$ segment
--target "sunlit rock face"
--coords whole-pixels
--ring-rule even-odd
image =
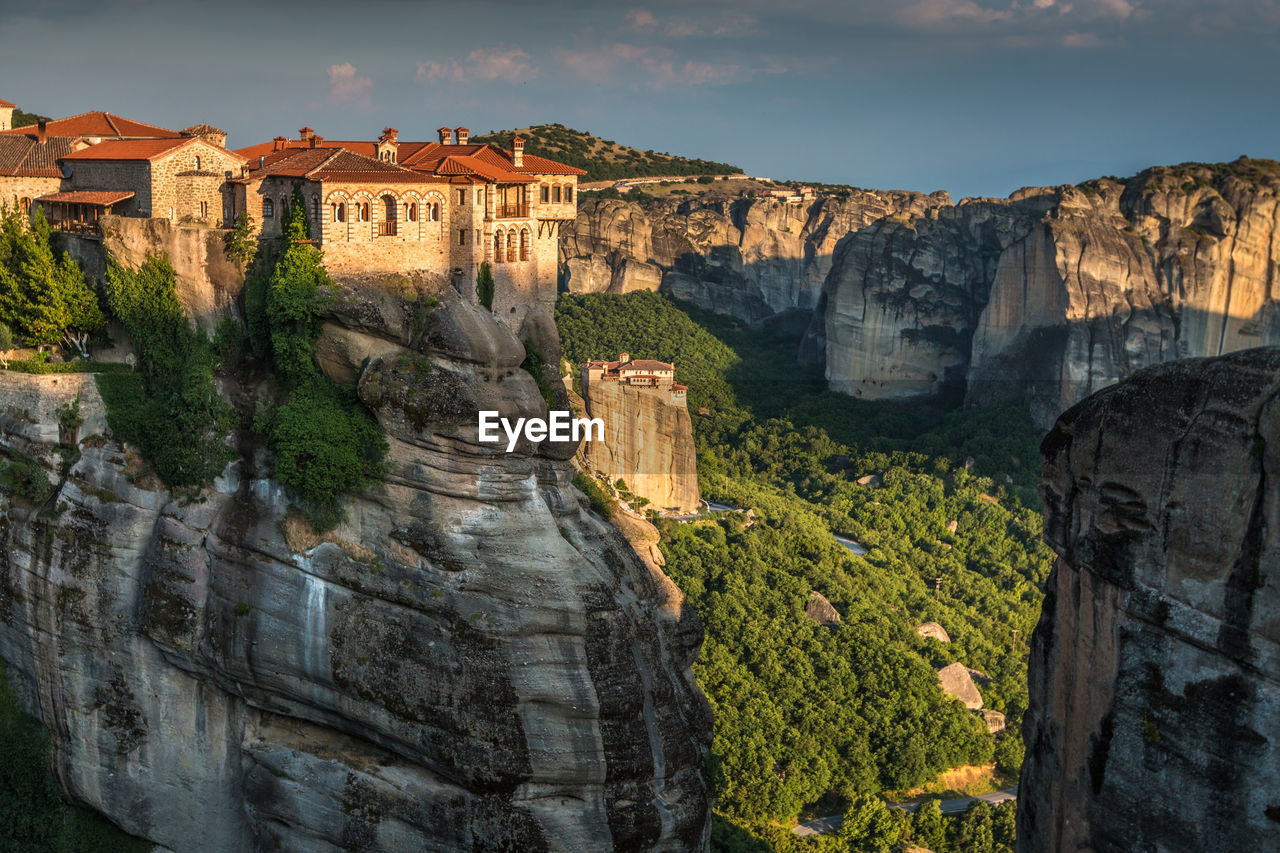
[[[779,198],[668,197],[643,204],[616,200],[588,200],[580,203],[576,223],[562,234],[560,252],[568,271],[568,291],[622,293],[640,289],[662,289],[711,310],[751,322],[767,320],[791,312],[809,313],[817,306],[837,245],[849,234],[899,210],[919,213],[950,201],[943,192],[930,196],[919,193],[854,190],[842,195],[807,195],[792,201]]]
[[[658,569],[640,562],[617,531],[587,511],[571,484],[570,447],[520,444],[513,453],[476,441],[477,408],[545,417],[546,403],[521,364],[525,349],[510,331],[446,286],[345,282],[338,288],[318,351],[321,367],[338,381],[353,381],[388,433],[391,472],[384,483],[346,504],[346,522],[322,538],[288,510],[287,496],[267,476],[249,435],[218,486],[197,496],[173,495],[145,476],[130,452],[111,439],[91,380],[0,375],[0,445],[7,456],[38,459],[56,480],[57,404],[79,390],[87,420],[74,439],[82,453],[44,511],[7,499],[0,543],[0,651],[20,692],[53,732],[59,773],[67,789],[130,831],[181,851],[702,849],[707,843],[709,799],[701,762],[710,737],[710,715],[689,671],[702,635],[695,617]]]
[[[1280,836],[1280,349],[1270,348],[1149,368],[1079,404],[1063,415],[1043,443],[1046,539],[1059,554],[1030,650],[1030,708],[1023,721],[1027,752],[1019,792],[1019,851],[1148,851],[1269,850]]]

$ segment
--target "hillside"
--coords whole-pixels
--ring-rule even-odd
[[[495,131],[471,137],[471,142],[487,142],[508,147],[512,136],[519,134],[526,139],[525,152],[547,157],[588,170],[588,174],[581,179],[585,182],[653,176],[672,176],[741,174],[743,169],[729,164],[632,148],[557,123],[516,129]]]

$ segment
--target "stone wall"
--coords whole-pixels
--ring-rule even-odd
[[[225,173],[238,174],[244,160],[229,151],[213,146],[202,140],[197,141],[150,161],[151,205],[151,216],[168,218],[178,222],[195,221],[210,225],[220,225],[224,220],[224,193]],[[195,169],[197,156],[200,162],[199,169]]]
[[[131,191],[134,196],[113,206],[113,211],[117,214],[127,216],[168,216],[167,208],[161,207],[153,209],[151,169],[149,161],[124,161],[79,160],[71,162],[71,176],[62,183],[62,189],[70,190]]]
[[[41,196],[58,192],[61,186],[61,179],[53,177],[22,177],[0,176],[0,208],[6,207],[13,208],[16,203],[21,210],[25,199],[29,208],[33,201]]]

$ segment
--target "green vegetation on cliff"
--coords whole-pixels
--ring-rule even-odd
[[[650,176],[671,176],[741,174],[743,169],[729,164],[632,148],[557,124],[548,124],[513,130],[496,131],[471,137],[470,141],[476,143],[488,142],[509,149],[512,137],[518,134],[525,139],[525,152],[549,158],[588,171],[580,180],[588,182]]]
[[[212,482],[232,456],[225,440],[234,423],[232,410],[219,396],[213,380],[213,359],[207,335],[192,326],[176,296],[176,273],[166,257],[151,257],[136,271],[110,261],[103,290],[112,315],[124,326],[135,348],[137,373],[104,372],[94,375],[107,408],[108,425],[117,437],[138,447],[166,485],[201,488]]]
[[[653,293],[561,297],[556,311],[565,355],[573,364],[627,350],[635,357],[673,361],[689,392],[703,495],[757,511],[752,526],[737,512],[700,525],[660,521],[668,571],[703,617],[707,637],[695,670],[716,714],[712,761],[723,848],[744,831],[783,850],[798,842],[779,825],[800,815],[836,813],[872,794],[903,792],[956,765],[999,759],[1004,771],[1015,773],[1022,757],[1017,731],[1026,703],[1026,643],[1036,620],[1050,563],[1032,493],[1038,436],[1020,406],[946,413],[871,403],[826,391],[820,372],[795,365],[796,340],[768,336]],[[941,693],[934,671],[956,659],[991,676],[981,687],[986,707],[1006,713],[1013,736],[993,739],[977,717]],[[811,591],[825,595],[842,615],[839,627],[826,628],[804,615]],[[912,628],[928,620],[942,624],[954,642],[920,638]],[[852,553],[832,535],[847,536],[867,550],[863,557]]]
[[[382,475],[388,446],[380,426],[359,401],[353,388],[341,388],[321,373],[314,362],[313,349],[320,332],[320,316],[333,284],[324,268],[320,251],[310,244],[309,221],[301,194],[295,190],[292,202],[283,213],[283,237],[280,244],[257,253],[257,263],[246,280],[245,296],[249,343],[256,357],[272,368],[279,387],[277,398],[258,413],[254,425],[274,454],[274,477],[289,488],[317,531],[334,527],[342,518],[342,496],[360,491]]]

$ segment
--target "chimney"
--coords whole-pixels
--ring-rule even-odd
[[[265,167],[265,155],[260,155],[258,163],[258,168],[261,169]]]
[[[382,134],[379,138],[376,148],[377,158],[381,161],[392,163],[396,163],[398,158],[398,129],[388,127],[383,129]]]
[[[321,146],[324,140],[324,137],[314,134],[310,137],[309,142],[311,148],[316,148]]]
[[[278,136],[273,139],[273,151],[284,151],[287,145],[287,138],[283,136]]]
[[[463,127],[456,128],[457,140],[457,144],[462,145],[468,144],[469,130],[470,129]]]
[[[47,132],[47,125],[46,121],[39,121],[37,124],[37,142],[42,143],[46,142]]]
[[[299,138],[304,141],[311,139],[314,135],[314,130],[309,127],[306,127],[299,129]]]
[[[518,135],[512,138],[512,145],[513,165],[518,168],[523,166],[524,138]]]
[[[451,144],[453,129],[448,127],[442,127],[437,130],[440,145],[447,145]]]

